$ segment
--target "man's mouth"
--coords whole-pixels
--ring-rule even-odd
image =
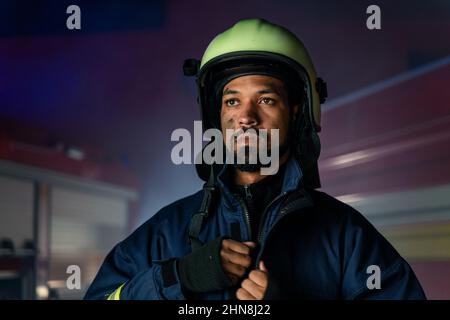
[[[236,144],[238,147],[245,146],[252,146],[257,147],[260,136],[256,133],[247,131],[237,136],[236,140]]]

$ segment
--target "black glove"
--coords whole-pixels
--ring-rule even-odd
[[[232,286],[232,281],[226,274],[222,266],[220,254],[222,240],[226,237],[218,237],[189,254],[179,259],[177,265],[181,287],[192,292],[200,293],[223,290]]]

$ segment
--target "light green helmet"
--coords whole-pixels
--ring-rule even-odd
[[[209,44],[199,64],[195,65],[194,60],[187,60],[185,67],[190,70],[187,73],[196,68],[199,69],[194,71],[196,75],[203,76],[202,82],[205,82],[205,77],[210,69],[225,61],[258,55],[264,56],[273,59],[278,59],[288,64],[297,69],[303,79],[308,90],[307,94],[309,94],[311,119],[316,130],[320,132],[320,104],[324,102],[326,98],[326,86],[322,80],[318,78],[314,67],[310,57],[303,43],[292,33],[283,27],[271,23],[262,19],[248,19],[237,22],[234,26],[215,37]],[[207,83],[200,83],[203,87]]]
[[[185,75],[195,75],[198,87],[198,100],[201,111],[204,130],[218,126],[220,114],[216,93],[218,82],[222,79],[230,80],[235,76],[241,76],[245,74],[282,74],[287,76],[282,78],[292,87],[302,95],[304,119],[308,131],[305,135],[305,127],[297,134],[303,136],[297,140],[309,141],[310,147],[305,150],[305,146],[300,146],[300,153],[309,153],[306,157],[311,159],[304,159],[300,162],[307,162],[317,167],[316,162],[320,152],[320,143],[317,134],[320,130],[320,104],[325,101],[327,93],[326,84],[322,79],[318,78],[310,57],[303,43],[292,33],[283,27],[271,23],[262,19],[248,19],[239,21],[232,27],[215,37],[209,44],[201,60],[191,59],[186,60],[183,68]],[[311,184],[316,186],[321,182]]]

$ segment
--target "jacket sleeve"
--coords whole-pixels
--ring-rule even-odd
[[[392,246],[362,215],[355,211],[345,233],[345,247],[342,294],[344,299],[396,299],[400,300],[417,299],[426,299],[424,292],[419,282],[410,266],[398,253]]]
[[[174,259],[152,261],[150,252],[151,246],[147,240],[149,236],[142,233],[149,233],[138,230],[127,239],[115,246],[107,256],[96,276],[89,288],[84,298],[89,300],[94,299],[123,300],[133,299],[140,300],[166,300],[185,299],[180,284],[176,266],[176,260]]]

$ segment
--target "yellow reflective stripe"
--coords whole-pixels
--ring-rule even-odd
[[[121,286],[108,296],[107,300],[120,300],[120,295],[122,288],[124,285],[123,283]]]

